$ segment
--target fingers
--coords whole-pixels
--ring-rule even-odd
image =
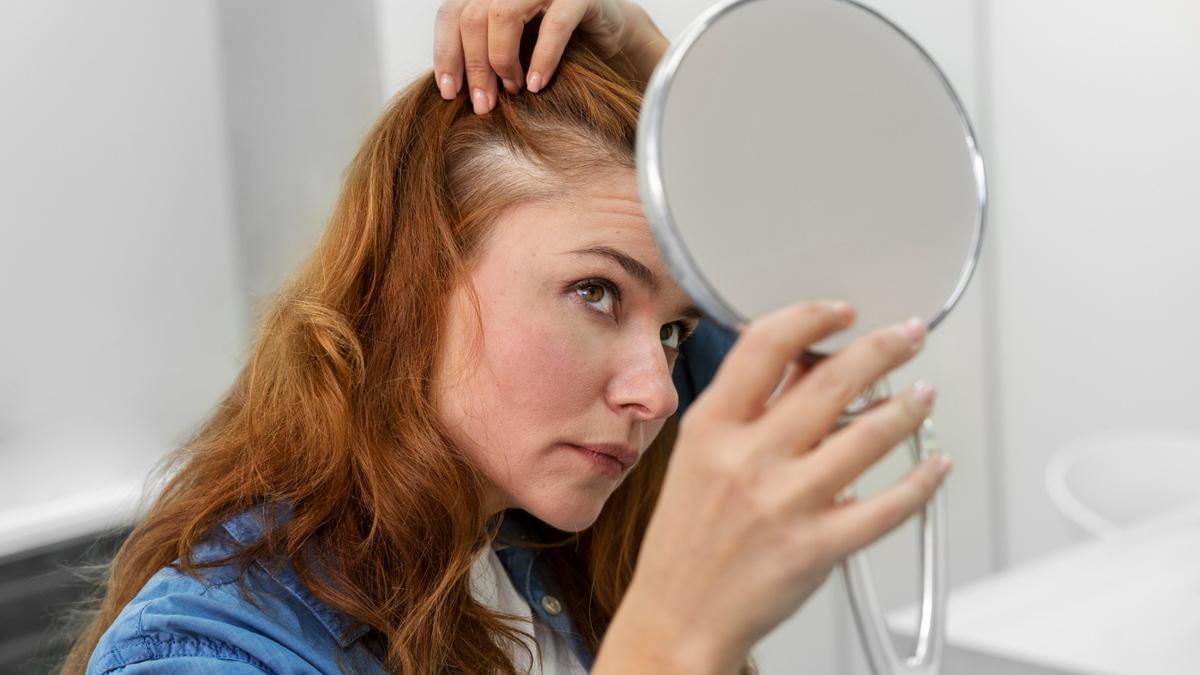
[[[506,90],[511,94],[519,93],[525,78],[519,59],[521,38],[525,26],[541,9],[546,0],[496,0],[490,7],[487,37],[489,61],[492,69],[502,80]]]
[[[900,482],[864,502],[851,501],[826,513],[820,520],[825,540],[839,559],[868,545],[897,527],[925,505],[934,495],[950,468],[949,464],[941,464],[941,455],[929,458],[916,467]]]
[[[453,0],[442,3],[437,12],[435,22],[434,61],[434,74],[442,97],[447,100],[453,100],[461,88],[464,63],[462,41],[459,24],[459,20],[462,9],[462,1]]]
[[[788,470],[796,473],[797,480],[811,486],[806,497],[822,504],[827,503],[881,458],[909,437],[931,413],[935,391],[926,383],[918,383],[906,391],[860,417],[844,428],[826,438],[817,448],[790,466]]]
[[[489,60],[488,35],[489,8],[490,0],[470,0],[463,9],[460,18],[460,28],[468,93],[475,113],[482,114],[492,110],[498,97],[496,77]]]
[[[892,370],[911,359],[924,344],[925,326],[918,318],[906,322],[877,330],[857,340],[847,347],[817,364],[805,378],[782,396],[763,416],[762,423],[767,444],[785,451],[809,450],[825,435],[845,409],[871,385]]]
[[[548,6],[548,0],[446,0],[438,10],[435,26],[434,70],[439,89],[444,100],[454,99],[462,88],[464,77],[468,95],[475,113],[482,114],[494,109],[498,99],[497,75],[509,93],[517,94],[524,83],[532,93],[542,89],[555,71],[573,31],[583,19],[588,7],[588,0],[560,0]],[[519,59],[521,39],[526,25],[544,10],[545,14],[540,25],[528,75],[524,73]]]
[[[558,66],[565,48],[575,29],[582,20],[588,5],[581,0],[571,0],[556,3],[550,6],[543,17],[538,32],[538,37],[531,58],[527,84],[529,91],[536,93],[548,82]]]
[[[798,382],[804,375],[809,368],[800,360],[795,360],[788,363],[785,367],[783,378],[769,397],[766,406],[772,405],[774,401]]]
[[[848,326],[854,318],[854,310],[844,303],[820,301],[792,305],[765,316],[746,326],[718,368],[713,380],[691,408],[701,415],[744,421],[757,418],[779,384],[786,366],[798,358],[804,348]],[[788,392],[775,406],[790,397]]]

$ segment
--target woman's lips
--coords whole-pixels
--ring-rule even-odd
[[[625,468],[627,468],[635,464],[639,457],[639,453],[630,446],[619,443],[580,443],[575,445],[586,450],[613,458]]]
[[[611,479],[619,479],[624,473],[628,466],[618,459],[608,454],[595,451],[586,447],[567,443],[567,447],[584,459],[600,474]]]

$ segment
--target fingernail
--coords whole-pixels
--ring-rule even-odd
[[[912,385],[911,390],[912,394],[919,400],[928,405],[933,403],[936,392],[935,387],[924,381],[918,381]]]
[[[914,317],[901,324],[898,330],[903,337],[909,341],[914,351],[918,350],[922,346],[926,332],[925,324],[920,318]]]
[[[535,93],[539,91],[542,85],[542,77],[537,71],[528,73],[527,82],[527,87],[529,91]]]
[[[453,79],[448,73],[443,73],[439,79],[439,86],[440,92],[443,98],[449,100],[456,98],[457,91]]]
[[[949,472],[952,466],[952,460],[947,456],[943,454],[939,454],[930,457],[928,460],[930,463],[932,468],[937,475],[944,475]]]
[[[483,114],[489,111],[488,98],[486,93],[481,88],[475,88],[472,92],[473,107],[475,114]]]
[[[519,93],[520,88],[518,84],[514,81],[506,78],[502,78],[502,81],[506,90],[511,94]]]

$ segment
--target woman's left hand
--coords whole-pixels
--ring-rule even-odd
[[[461,88],[464,70],[474,111],[483,114],[495,107],[498,95],[497,76],[510,94],[519,92],[523,84],[532,92],[538,92],[553,75],[568,41],[576,29],[585,33],[608,55],[626,51],[646,79],[668,43],[641,7],[628,0],[444,0],[437,13],[434,50],[434,70],[443,99],[454,99]],[[542,18],[528,73],[524,73],[519,60],[519,49],[524,26],[540,14]]]

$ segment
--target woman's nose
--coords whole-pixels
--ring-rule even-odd
[[[640,341],[633,351],[625,351],[617,356],[615,375],[610,382],[608,396],[613,407],[625,414],[629,414],[638,420],[651,420],[665,418],[674,413],[678,406],[678,396],[672,377],[667,355],[661,342],[656,339],[648,348],[646,340]]]

